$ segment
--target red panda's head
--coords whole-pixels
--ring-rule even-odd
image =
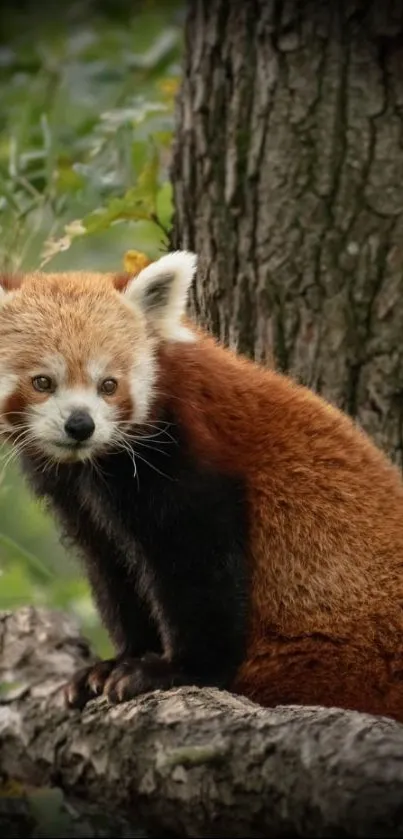
[[[194,341],[194,336],[182,323],[188,292],[196,266],[196,257],[187,251],[168,254],[144,269],[125,285],[118,276],[80,272],[52,274],[36,273],[16,278],[0,277],[0,433],[22,448],[30,448],[56,461],[82,460],[93,457],[119,442],[123,430],[146,422],[152,406],[156,376],[156,352],[161,341]]]

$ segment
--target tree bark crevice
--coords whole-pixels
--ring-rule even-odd
[[[400,338],[403,326],[403,206],[401,185],[403,177],[401,68],[403,57],[403,18],[394,5],[375,0],[365,4],[352,0],[336,3],[255,1],[249,4],[234,2],[228,9],[225,0],[197,0],[189,6],[184,78],[177,106],[177,128],[172,167],[175,211],[173,245],[194,249],[199,255],[200,270],[194,291],[193,312],[199,321],[226,343],[264,363],[275,364],[352,414],[397,463],[402,464],[401,432],[403,404],[400,398],[403,354]]]

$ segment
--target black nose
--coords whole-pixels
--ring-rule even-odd
[[[83,442],[91,437],[95,429],[95,424],[92,418],[88,412],[81,410],[77,410],[72,412],[64,427],[67,434],[73,439],[78,442]]]

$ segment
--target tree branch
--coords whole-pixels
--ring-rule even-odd
[[[89,662],[92,654],[71,620],[64,615],[26,608],[0,615],[0,682],[3,686],[0,711],[0,773],[35,787],[51,786],[67,791],[71,797],[141,821],[161,835],[232,837],[303,836],[403,836],[403,727],[389,720],[338,710],[286,707],[268,710],[243,699],[212,689],[183,688],[144,696],[122,706],[108,707],[104,700],[93,701],[83,713],[65,711],[59,687],[75,668]]]

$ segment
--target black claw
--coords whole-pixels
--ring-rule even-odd
[[[149,654],[140,659],[130,659],[124,660],[114,669],[105,685],[104,692],[111,704],[117,704],[134,698],[142,694],[158,690],[167,690],[176,685],[183,683],[182,677],[175,671],[170,663],[155,654]]]

